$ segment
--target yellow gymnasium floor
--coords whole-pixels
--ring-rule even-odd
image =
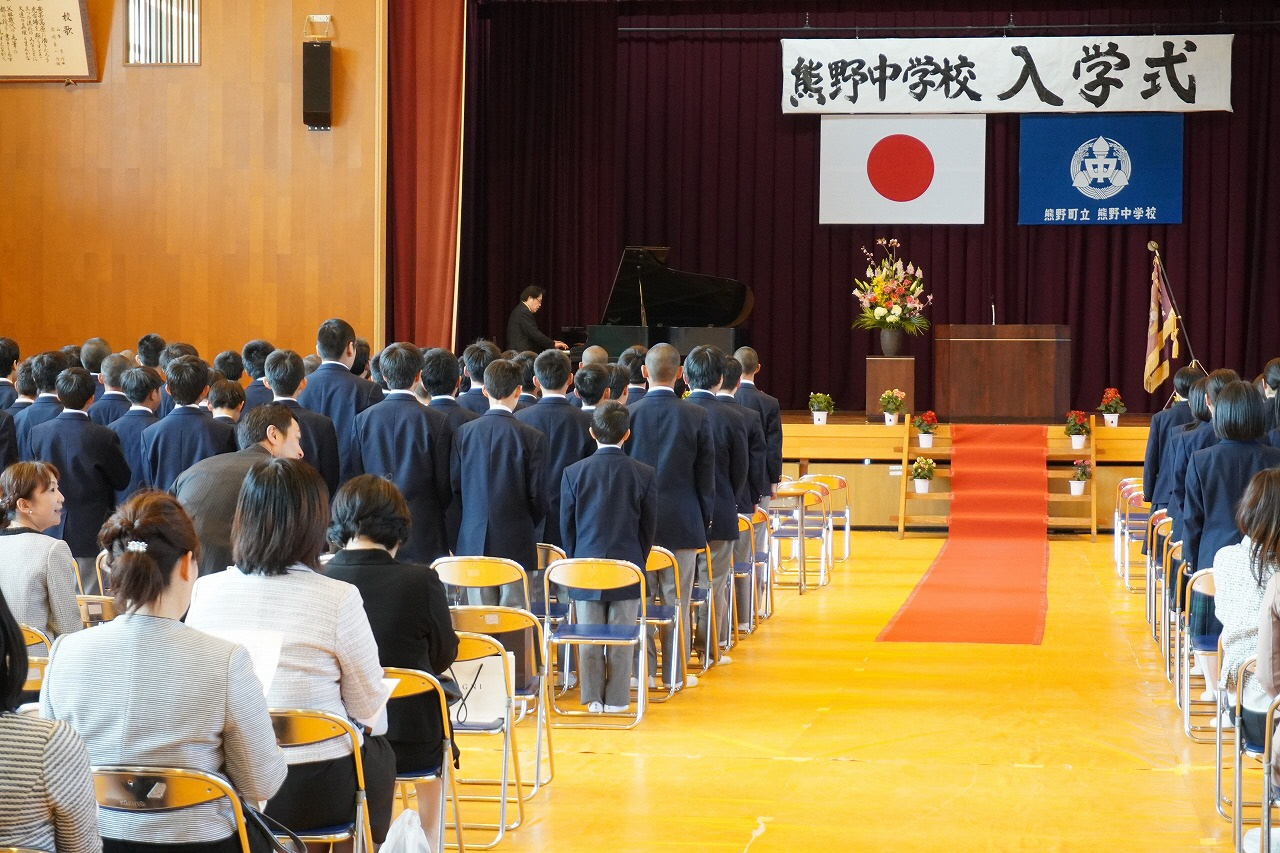
[[[838,564],[832,584],[799,598],[793,590],[779,591],[775,615],[733,652],[734,664],[708,672],[699,686],[664,705],[653,705],[640,728],[630,732],[555,730],[556,779],[527,805],[526,823],[500,844],[510,851],[644,851],[679,848],[703,851],[1155,851],[1230,850],[1230,827],[1213,809],[1213,747],[1190,744],[1182,735],[1155,645],[1147,633],[1142,596],[1125,592],[1112,567],[1110,537],[1052,538],[1045,642],[1039,647],[876,643],[875,637],[904,600],[938,551],[943,540],[856,532],[850,564]],[[463,743],[475,769],[488,745]],[[520,726],[523,747],[531,747],[532,729]]]

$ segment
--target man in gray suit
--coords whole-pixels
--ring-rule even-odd
[[[201,547],[199,570],[201,576],[224,570],[234,562],[231,549],[231,528],[242,483],[247,472],[256,465],[272,457],[299,459],[303,457],[300,425],[288,407],[278,402],[258,406],[244,415],[238,426],[239,451],[207,458],[190,467],[177,478],[171,491],[192,516]]]

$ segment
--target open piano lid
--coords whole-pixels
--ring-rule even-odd
[[[601,321],[602,325],[687,327],[736,327],[748,318],[753,308],[754,298],[751,288],[733,279],[672,270],[665,265],[668,247],[625,247],[608,301]]]

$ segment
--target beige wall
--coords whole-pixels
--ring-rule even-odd
[[[88,0],[102,80],[73,86],[45,83],[0,83],[0,333],[18,339],[24,354],[102,334],[118,349],[131,347],[146,331],[193,343],[207,356],[258,336],[308,352],[314,347],[314,330],[326,317],[344,316],[375,343],[382,338],[384,262],[384,22],[385,0],[282,2],[259,0],[203,0],[202,65],[194,67],[124,67],[125,0]],[[306,14],[334,14],[334,131],[309,133],[301,122],[301,39]]]

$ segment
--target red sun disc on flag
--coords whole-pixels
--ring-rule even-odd
[[[934,160],[927,146],[917,138],[903,134],[893,134],[883,138],[873,146],[867,158],[867,175],[872,186],[882,196],[892,201],[907,202],[917,199],[930,187],[935,174]]]

